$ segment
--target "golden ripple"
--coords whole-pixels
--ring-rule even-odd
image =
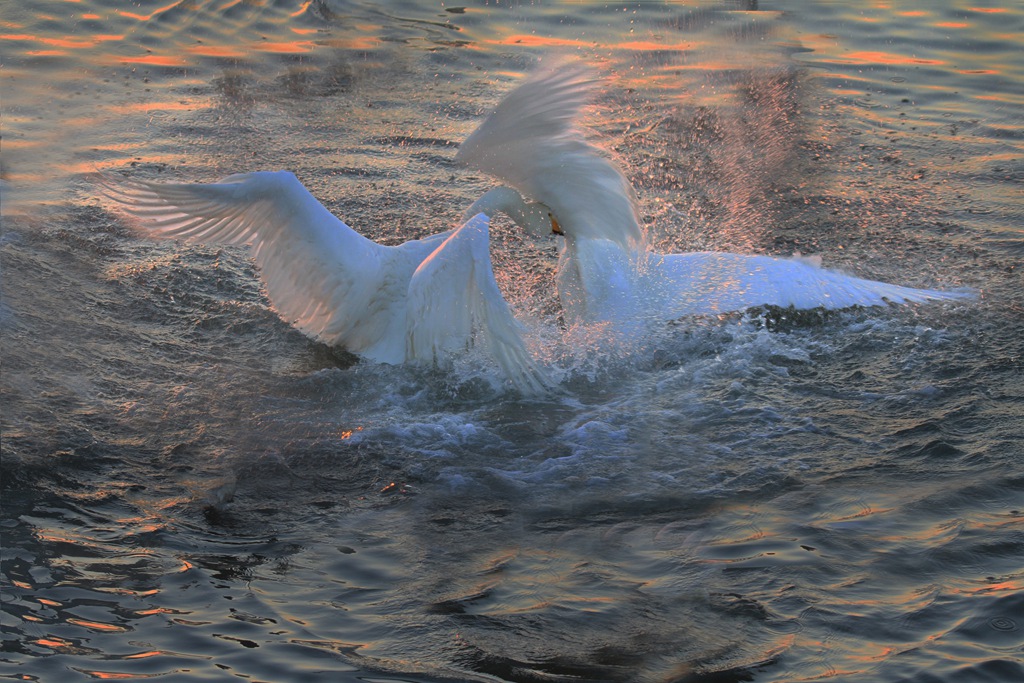
[[[287,16],[291,17],[297,17],[303,15],[307,10],[312,3],[312,0],[308,0],[302,4],[301,7]]]
[[[150,678],[158,674],[140,674],[134,673],[112,672],[90,670],[74,668],[75,670],[85,674],[93,678],[104,680],[118,680],[140,678]]]
[[[39,638],[33,642],[37,645],[53,649],[60,649],[74,647],[72,642],[54,636]]]
[[[87,628],[91,630],[110,633],[124,633],[131,630],[122,626],[72,617],[65,621],[70,624]]]
[[[157,9],[147,15],[133,13],[125,10],[116,10],[116,13],[124,17],[134,19],[141,21],[148,21],[153,19],[159,15],[181,4],[180,0],[176,0],[168,5]]]
[[[821,61],[833,63],[844,63],[868,65],[873,64],[914,65],[942,65],[947,63],[941,60],[928,59],[880,51],[861,51],[850,53],[841,58],[823,59]]]
[[[191,64],[190,60],[180,57],[165,55],[148,54],[143,56],[135,57],[120,57],[116,58],[117,62],[125,64],[135,64],[155,66],[178,67],[187,66]]]
[[[224,45],[212,45],[198,44],[192,46],[184,47],[185,51],[191,54],[207,57],[232,58],[236,59],[245,57],[247,53],[243,48]]]
[[[483,42],[492,45],[517,45],[535,47],[592,47],[595,41],[583,41],[575,39],[548,37],[525,34],[513,34],[502,39],[496,40],[488,40]]]
[[[276,53],[291,54],[307,52],[311,51],[316,47],[316,43],[308,40],[304,41],[286,42],[288,41],[277,42],[262,42],[258,43],[259,49],[263,51]]]

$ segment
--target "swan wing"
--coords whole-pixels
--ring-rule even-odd
[[[801,257],[788,258],[709,252],[652,256],[652,290],[661,301],[666,318],[686,315],[712,315],[765,305],[803,309],[823,308],[827,309],[907,303],[918,303],[934,300],[960,300],[974,297],[974,292],[919,289],[859,278],[823,268],[813,259]]]
[[[475,332],[482,337],[505,374],[516,387],[526,393],[540,393],[553,385],[537,365],[524,344],[518,323],[513,316],[496,283],[489,255],[489,218],[481,213],[473,217],[451,235],[419,265],[409,284],[407,302],[407,358],[443,364],[449,353],[467,348],[472,342]]]
[[[404,268],[389,262],[389,250],[359,235],[323,207],[290,172],[259,172],[232,176],[214,184],[166,184],[101,176],[99,183],[107,196],[120,204],[149,236],[206,244],[249,245],[262,274],[271,301],[281,317],[314,338],[384,362],[402,362],[404,353],[401,343],[389,346],[384,342],[395,306],[404,306],[404,289],[418,260]]]
[[[455,160],[493,175],[550,208],[566,233],[573,236],[609,239],[630,250],[642,245],[644,238],[637,216],[635,194],[622,172],[601,150],[587,141],[575,125],[581,109],[590,99],[599,81],[588,67],[577,63],[560,63],[545,66],[508,94],[481,125],[460,146]]]

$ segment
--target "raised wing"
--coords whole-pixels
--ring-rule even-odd
[[[651,256],[650,276],[662,284],[650,288],[657,293],[665,317],[677,317],[686,315],[717,314],[765,305],[803,309],[823,308],[830,309],[939,300],[959,300],[973,298],[975,294],[969,291],[942,291],[913,288],[858,278],[822,268],[815,259],[797,257],[790,259],[762,256],[709,252],[699,252],[664,256]]]
[[[515,386],[526,393],[539,393],[554,386],[536,364],[523,342],[519,324],[514,318],[496,283],[489,255],[489,218],[481,213],[472,218],[445,240],[415,271],[408,288],[407,331],[407,358],[443,364],[449,353],[465,349],[472,343],[475,333],[484,340],[503,371]]]
[[[323,207],[290,172],[259,172],[232,176],[213,184],[166,184],[101,176],[99,181],[107,196],[117,201],[150,236],[207,244],[250,245],[273,303],[281,317],[309,335],[329,344],[338,345],[377,361],[399,363],[405,358],[399,332],[399,343],[387,344],[389,328],[394,326],[394,307],[404,307],[404,289],[418,260],[410,264],[393,263],[389,250],[359,235]],[[406,271],[395,273],[397,283],[381,277],[388,268]]]
[[[631,252],[643,246],[644,236],[637,217],[635,194],[622,172],[596,147],[587,142],[574,123],[599,82],[592,71],[582,64],[553,64],[540,70],[508,94],[482,124],[461,144],[455,160],[491,174],[551,208],[565,232],[572,236],[610,239]]]

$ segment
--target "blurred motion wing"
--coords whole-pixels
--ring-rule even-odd
[[[517,388],[526,393],[540,393],[554,385],[537,366],[525,345],[520,332],[520,326],[513,316],[496,283],[489,255],[489,219],[481,213],[472,218],[445,240],[416,270],[409,285],[407,323],[407,358],[443,364],[449,353],[465,349],[472,343],[475,333],[484,339],[494,357],[506,375]]]
[[[386,316],[367,321],[366,307],[387,307],[388,290],[369,291],[377,283],[386,249],[354,232],[319,203],[291,172],[259,172],[231,176],[214,184],[168,184],[101,176],[99,182],[107,196],[120,204],[149,236],[197,243],[235,245],[249,244],[262,274],[270,298],[281,317],[313,337],[329,344],[340,344],[355,352],[383,362],[401,362],[401,356],[379,344]]]
[[[582,107],[589,101],[599,81],[591,69],[578,63],[559,63],[545,66],[508,94],[482,124],[462,143],[456,156],[456,161],[491,174],[551,208],[564,231],[569,235],[609,239],[631,251],[642,246],[644,238],[637,216],[635,195],[627,179],[600,149],[590,144],[574,125]]]

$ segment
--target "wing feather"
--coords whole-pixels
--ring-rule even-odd
[[[976,294],[970,291],[943,291],[914,288],[859,278],[823,268],[807,259],[711,252],[698,252],[655,257],[654,277],[672,283],[670,288],[651,288],[660,293],[666,318],[687,315],[712,315],[765,305],[803,309],[823,308],[828,309],[908,303],[921,303],[934,300],[961,300],[973,298]]]
[[[450,353],[464,349],[471,344],[475,333],[482,337],[505,374],[517,388],[526,393],[540,393],[554,385],[540,369],[527,349],[521,335],[519,323],[514,318],[496,283],[489,255],[489,219],[482,213],[472,218],[450,236],[418,267],[409,284],[408,297],[407,357],[442,364]]]
[[[311,336],[378,361],[397,363],[405,359],[401,332],[397,341],[388,339],[388,330],[396,326],[395,315],[404,325],[404,288],[420,257],[399,248],[381,246],[357,234],[323,207],[290,172],[260,172],[233,176],[212,184],[168,184],[101,176],[98,181],[104,194],[118,203],[150,237],[183,240],[190,243],[249,245],[265,282],[270,298],[281,317]]]
[[[644,245],[644,235],[638,219],[635,194],[630,184],[618,167],[607,158],[602,150],[588,142],[575,125],[582,108],[591,98],[600,81],[591,69],[579,63],[559,63],[545,66],[508,94],[482,124],[462,143],[456,156],[456,161],[491,174],[551,208],[565,232],[573,236],[609,239],[631,252]]]

